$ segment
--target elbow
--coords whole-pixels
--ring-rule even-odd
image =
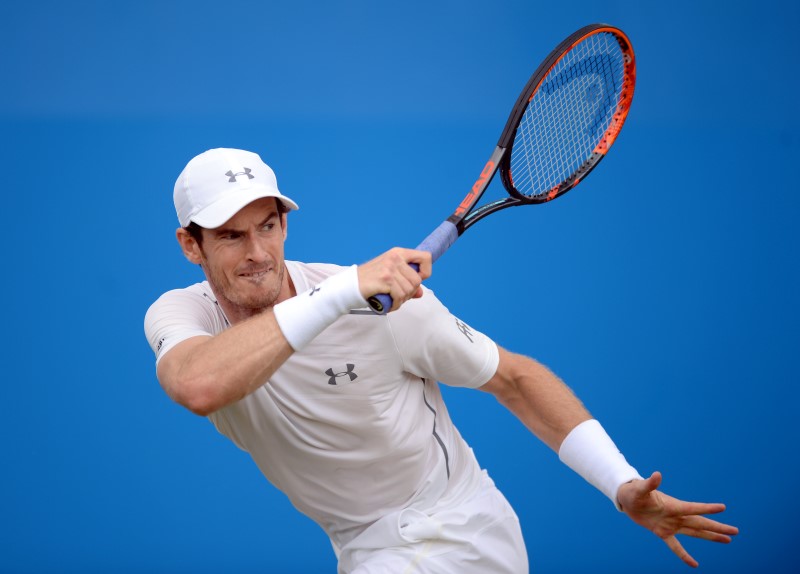
[[[206,384],[203,381],[198,380],[194,381],[178,381],[168,392],[171,398],[177,403],[198,416],[207,417],[224,406],[221,402],[217,392],[215,392],[213,386]]]
[[[206,397],[198,396],[193,396],[191,399],[181,403],[187,409],[194,414],[203,417],[207,417],[219,409],[219,405]]]

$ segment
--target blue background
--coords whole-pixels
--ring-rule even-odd
[[[199,270],[184,261],[174,240],[173,181],[190,157],[213,146],[241,147],[259,152],[276,170],[282,190],[302,205],[290,218],[287,257],[309,261],[361,263],[393,245],[414,246],[449,213],[473,183],[493,147],[519,90],[540,60],[566,35],[586,23],[605,21],[626,30],[638,56],[638,83],[629,121],[604,164],[572,193],[546,206],[509,210],[480,223],[441,259],[428,283],[457,315],[511,349],[534,356],[562,376],[603,423],[639,472],[663,471],[665,491],[685,499],[728,503],[723,520],[740,526],[742,535],[727,547],[684,538],[704,572],[791,572],[799,570],[793,522],[798,514],[796,405],[798,401],[798,186],[794,178],[800,146],[797,115],[798,3],[767,0],[728,4],[689,0],[538,3],[518,1],[272,2],[268,1],[5,2],[0,20],[0,170],[4,200],[2,289],[4,324],[0,477],[0,572],[333,572],[336,564],[325,535],[264,481],[253,463],[204,420],[171,403],[158,385],[142,326],[144,311],[161,292],[200,280]],[[486,394],[448,389],[451,415],[520,515],[534,572],[682,572],[687,570],[657,538],[629,522]]]

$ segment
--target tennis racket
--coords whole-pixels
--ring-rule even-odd
[[[548,202],[570,191],[594,169],[615,141],[628,114],[635,86],[635,58],[629,39],[620,29],[604,24],[592,24],[577,30],[558,45],[540,65],[529,80],[514,106],[497,145],[473,186],[451,215],[416,248],[430,252],[434,262],[469,228],[484,217],[508,207]],[[498,170],[509,196],[475,207]],[[392,298],[386,293],[368,298],[371,309],[378,314],[385,314],[392,307]]]

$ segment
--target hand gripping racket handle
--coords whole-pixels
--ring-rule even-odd
[[[432,256],[432,262],[434,262],[455,242],[459,235],[456,225],[446,220],[430,233],[416,249],[429,252]],[[368,302],[373,311],[377,314],[382,315],[386,313],[391,309],[393,302],[392,297],[388,294],[378,294],[369,298]],[[418,272],[420,267],[415,263],[408,264]]]

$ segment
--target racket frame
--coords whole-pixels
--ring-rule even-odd
[[[618,28],[605,24],[592,24],[579,29],[561,42],[542,62],[529,79],[514,105],[495,149],[469,192],[452,215],[446,219],[455,225],[459,235],[476,222],[494,212],[517,205],[547,203],[572,189],[596,167],[614,142],[620,131],[629,111],[635,86],[635,58],[629,38]],[[527,107],[548,74],[573,47],[591,35],[600,33],[612,33],[622,49],[624,65],[623,84],[611,122],[593,152],[573,174],[547,192],[536,196],[529,196],[518,191],[514,185],[510,167],[511,153],[518,126]],[[474,208],[498,171],[509,196]]]

